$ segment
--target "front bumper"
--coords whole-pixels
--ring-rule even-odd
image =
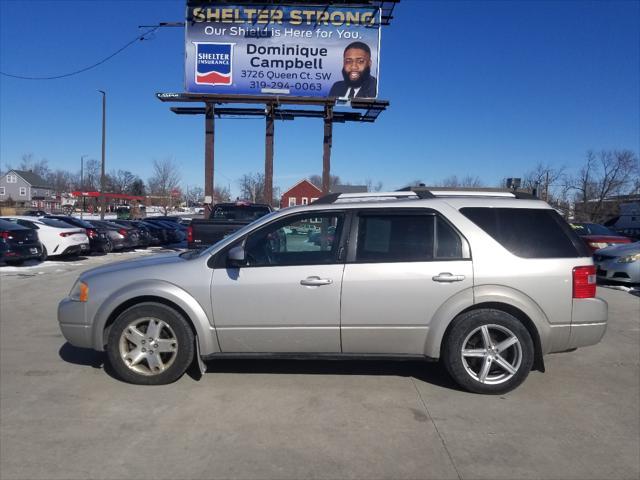
[[[92,348],[92,342],[91,327],[87,324],[85,316],[85,309],[86,303],[72,300],[68,296],[58,304],[58,320],[61,332],[67,341],[71,344],[77,347]]]
[[[597,263],[597,278],[602,281],[609,281],[620,282],[630,284],[640,283],[640,261],[636,261],[628,263],[618,263],[615,258],[610,260],[602,261]]]

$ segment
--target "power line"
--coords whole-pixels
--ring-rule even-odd
[[[117,55],[130,46],[138,41],[142,41],[147,39],[146,37],[165,25],[159,24],[139,35],[111,54],[94,64],[72,72],[60,75],[50,76],[33,76],[17,75],[4,72],[0,72],[0,75],[23,80],[53,80],[68,77],[82,73],[92,69],[101,65]]]

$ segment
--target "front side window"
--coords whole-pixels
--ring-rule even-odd
[[[26,196],[26,187],[20,187],[19,191],[19,195],[22,196]]]
[[[356,254],[356,261],[361,263],[374,262],[414,262],[463,259],[463,240],[458,234],[446,221],[434,214],[394,214],[385,214],[367,213],[360,216],[358,226],[358,236]]]
[[[248,237],[245,248],[248,267],[332,264],[338,261],[338,247],[344,222],[344,214],[331,212],[319,215],[315,212],[313,216],[318,218],[320,222],[311,226],[309,221],[311,217],[307,215],[298,215],[281,220],[269,225]]]

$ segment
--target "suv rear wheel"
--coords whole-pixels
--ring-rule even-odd
[[[172,383],[182,376],[194,358],[194,334],[185,319],[175,310],[165,305],[154,303],[144,303],[132,307],[123,312],[115,321],[109,333],[107,351],[110,363],[120,378],[130,383],[148,385],[159,385]]]
[[[534,348],[530,334],[520,321],[508,313],[493,309],[481,309],[464,313],[456,318],[446,339],[442,358],[446,369],[456,383],[465,389],[476,393],[495,394],[506,393],[521,384],[526,378],[532,366],[534,357]]]

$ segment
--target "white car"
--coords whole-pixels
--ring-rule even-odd
[[[90,252],[89,240],[84,229],[74,227],[60,220],[39,217],[17,216],[6,216],[0,218],[26,227],[37,231],[38,237],[43,247],[42,260],[50,256],[77,255]]]

